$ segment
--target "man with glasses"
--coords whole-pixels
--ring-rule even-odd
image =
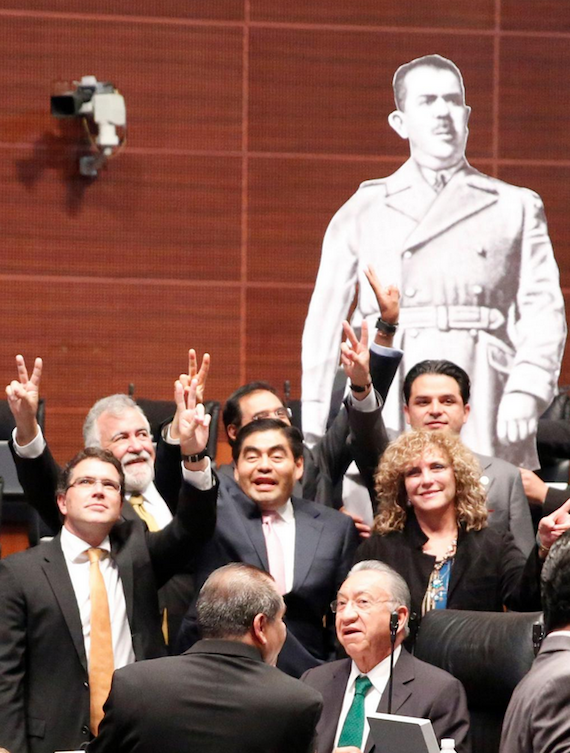
[[[393,650],[393,684],[391,712],[398,715],[429,718],[439,742],[443,738],[454,738],[457,753],[467,753],[471,749],[468,738],[469,722],[465,692],[460,682],[447,673],[412,657],[401,645],[406,636],[410,607],[410,591],[402,577],[384,563],[373,560],[360,562],[351,569],[331,606],[334,612],[337,637],[349,657],[309,670],[301,679],[321,693],[324,701],[323,711],[317,727],[319,753],[358,753],[365,750],[369,753],[376,751],[376,746],[368,741],[369,727],[366,718],[372,712],[388,712],[390,657]],[[391,617],[394,622],[395,638],[391,639]]]
[[[347,469],[354,459],[373,494],[372,479],[376,467],[378,454],[382,452],[388,442],[382,418],[382,402],[372,388],[369,370],[369,359],[367,343],[362,340],[355,344],[356,361],[344,363],[345,372],[351,383],[351,391],[336,417],[321,440],[311,450],[305,443],[303,448],[304,468],[302,478],[295,485],[295,495],[339,509],[343,506],[342,491],[342,480]],[[255,381],[239,387],[227,400],[223,412],[223,419],[230,446],[234,445],[237,434],[242,427],[255,420],[271,418],[280,420],[290,426],[292,417],[290,409],[284,405],[273,386],[264,381]],[[222,479],[234,479],[234,463],[220,466],[218,470]],[[390,380],[394,377],[399,361],[385,359],[386,378]]]
[[[76,455],[63,470],[57,491],[57,503],[64,525],[54,539],[0,561],[0,743],[14,753],[51,753],[55,750],[77,750],[97,733],[113,670],[136,661],[165,655],[156,589],[187,564],[188,552],[210,537],[215,529],[217,487],[209,481],[209,460],[197,457],[206,447],[210,423],[201,405],[195,407],[195,382],[185,399],[182,384],[177,385],[180,426],[181,450],[185,458],[179,505],[172,521],[159,531],[149,532],[137,521],[121,519],[125,478],[120,461],[109,451],[91,447]]]

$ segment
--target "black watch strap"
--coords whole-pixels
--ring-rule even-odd
[[[391,324],[383,320],[379,317],[376,323],[376,329],[377,329],[386,334],[394,335],[397,330],[398,324]]]

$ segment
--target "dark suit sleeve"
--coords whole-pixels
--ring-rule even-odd
[[[370,372],[372,381],[374,388],[379,394],[384,403],[403,356],[401,351],[394,350],[392,355],[382,354],[376,353],[373,349],[370,352]]]
[[[569,499],[570,499],[570,486],[567,486],[563,489],[549,488],[546,495],[545,501],[543,505],[543,515],[549,515],[557,509]]]
[[[469,735],[469,715],[465,691],[461,683],[456,679],[450,676],[449,683],[438,693],[434,695],[430,709],[427,715],[431,721],[437,740],[441,744],[441,738],[453,738],[455,742],[455,750],[459,753],[471,753],[471,746]]]
[[[519,472],[517,471],[512,480],[510,485],[509,502],[509,527],[513,535],[515,543],[520,550],[526,555],[531,551],[535,543],[535,539],[529,505]]]
[[[161,496],[166,502],[173,514],[176,510],[182,485],[182,472],[180,446],[167,443],[163,437],[164,426],[161,430],[159,439],[156,450],[155,469],[155,485]]]
[[[501,562],[501,590],[503,603],[510,609],[517,611],[538,611],[542,610],[540,591],[540,578],[543,562],[538,555],[538,547],[535,545],[527,558],[524,557],[516,545],[511,533],[508,532],[503,536]]]
[[[351,452],[373,501],[374,511],[376,507],[374,487],[374,476],[383,453],[388,443],[388,438],[382,415],[383,401],[380,395],[376,395],[379,403],[376,409],[372,411],[361,411],[353,407],[349,407],[348,412],[350,427],[350,434]]]
[[[205,491],[201,491],[184,481],[180,490],[179,504],[172,521],[160,531],[145,533],[155,576],[159,587],[175,574],[184,571],[196,549],[213,536],[216,524],[217,495],[219,486],[217,478],[214,478],[214,487]]]
[[[9,444],[16,467],[18,479],[24,491],[26,501],[36,510],[43,520],[55,533],[62,527],[56,500],[56,494],[59,472],[59,468],[52,455],[47,444],[39,457],[32,459],[22,458],[15,453],[12,439]]]
[[[25,669],[26,623],[26,609],[25,600],[20,587],[6,563],[0,562],[0,744],[12,753],[28,753],[27,738],[27,725],[25,711],[25,689],[24,685]]]
[[[326,432],[312,450],[305,446],[304,452],[303,497],[323,504],[329,507],[335,507],[332,491],[336,485],[340,482],[352,459],[349,447],[349,423],[346,408],[343,406]]]

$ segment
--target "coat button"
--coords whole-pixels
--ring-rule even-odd
[[[411,330],[407,330],[406,334],[413,338],[415,338],[418,336],[419,332],[417,329],[409,329]]]
[[[404,292],[405,296],[410,298],[414,297],[416,293],[416,289],[412,288],[407,288]]]
[[[88,726],[84,725],[81,730],[82,734],[84,735],[88,735],[90,734],[90,730]]]
[[[473,286],[472,290],[474,294],[479,295],[483,292],[483,288],[481,285],[477,284]]]
[[[477,330],[475,329],[471,329],[470,328],[469,333],[473,339],[477,337]]]
[[[412,256],[412,252],[408,250],[403,253],[403,258],[406,259],[410,259]]]

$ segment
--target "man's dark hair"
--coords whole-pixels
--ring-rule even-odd
[[[544,615],[545,629],[547,633],[570,625],[570,531],[566,531],[552,546],[541,572],[541,588],[542,604]]]
[[[423,67],[429,67],[440,70],[449,70],[458,78],[463,95],[463,99],[465,102],[465,91],[462,76],[460,70],[452,61],[437,54],[430,54],[413,60],[399,67],[394,74],[393,81],[394,98],[397,109],[403,112],[406,98],[406,91],[405,80],[408,74],[416,68]]]
[[[69,483],[73,470],[78,464],[84,460],[94,458],[110,464],[116,469],[119,475],[119,481],[121,488],[121,498],[123,501],[124,495],[124,473],[121,464],[113,454],[109,450],[105,450],[98,447],[88,447],[75,455],[65,466],[60,473],[57,488],[57,495],[64,495],[69,487]]]
[[[225,428],[227,433],[228,425],[234,425],[239,430],[243,418],[240,405],[240,400],[250,394],[261,391],[267,391],[277,396],[278,392],[273,386],[264,381],[254,381],[241,386],[230,395],[226,401],[222,416]],[[231,446],[233,444],[232,440],[228,437]]]
[[[460,367],[455,363],[445,360],[425,360],[418,363],[409,370],[405,377],[403,385],[403,393],[405,404],[409,404],[412,386],[415,380],[421,376],[431,374],[448,376],[452,378],[457,382],[464,405],[468,404],[470,396],[470,380],[468,374]]]
[[[204,638],[214,639],[235,638],[241,637],[249,631],[256,615],[263,614],[270,622],[275,619],[284,605],[283,600],[275,588],[272,576],[256,567],[241,563],[231,563],[216,570],[210,575],[202,587],[197,602],[198,621]]]
[[[303,436],[300,430],[296,427],[288,425],[277,419],[267,418],[253,421],[247,424],[239,430],[235,442],[232,447],[232,458],[236,463],[247,438],[253,433],[279,430],[286,438],[295,460],[303,457]]]

